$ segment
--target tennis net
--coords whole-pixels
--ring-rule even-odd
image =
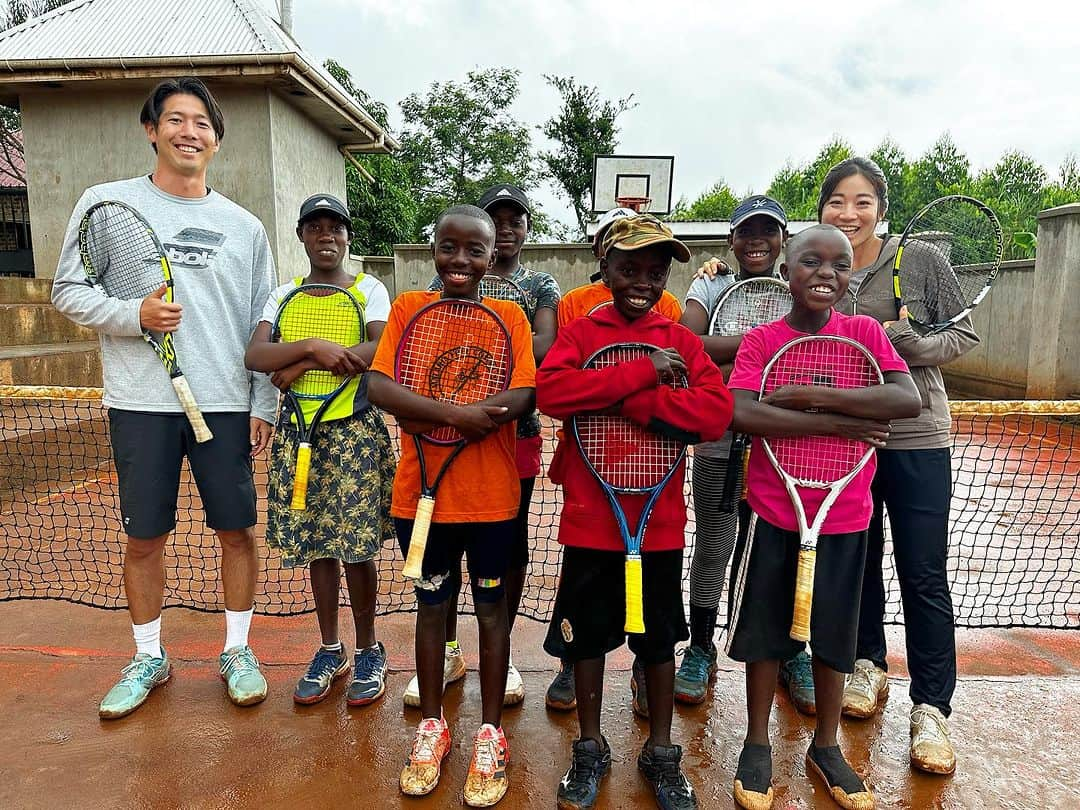
[[[1080,401],[954,401],[952,523],[948,561],[957,625],[972,627],[1080,628]],[[124,538],[120,528],[117,489],[100,389],[0,386],[0,600],[53,598],[108,609],[123,608],[122,558]],[[165,604],[207,611],[223,610],[216,538],[203,524],[202,506],[189,473],[185,468],[180,489],[176,530],[167,547]],[[560,557],[557,535],[561,490],[541,475],[536,484],[531,515],[532,561],[522,601],[522,614],[541,621],[550,617]],[[304,570],[283,570],[273,551],[263,548],[256,609],[266,614],[288,615],[314,610]],[[379,559],[380,613],[414,610],[412,587],[402,579],[396,542],[383,546]],[[886,546],[886,621],[897,624],[903,616],[890,547]],[[545,470],[554,448],[555,424],[544,419]],[[257,491],[265,498],[266,466],[261,458],[256,464]],[[692,509],[686,533],[689,556],[695,534]],[[689,474],[684,490],[690,504]],[[465,594],[463,610],[472,609]],[[256,530],[262,544],[262,524]]]

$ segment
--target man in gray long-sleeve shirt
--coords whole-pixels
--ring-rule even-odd
[[[127,539],[123,574],[137,653],[98,708],[101,718],[126,716],[144,702],[153,687],[168,680],[171,665],[160,641],[164,578],[163,549],[174,526],[181,460],[186,454],[205,508],[207,524],[217,532],[222,552],[221,574],[226,606],[226,639],[220,663],[231,701],[248,706],[266,698],[266,682],[247,642],[259,561],[253,532],[257,507],[250,460],[270,441],[278,395],[266,376],[246,371],[243,355],[274,282],[273,261],[264,228],[254,216],[206,185],[206,172],[224,133],[224,119],[213,97],[199,79],[186,78],[160,83],[149,96],[139,116],[157,159],[153,174],[91,187],[80,198],[69,222],[51,295],[58,310],[77,323],[96,329],[101,337],[105,401],[118,477],[122,518]],[[143,214],[162,241],[174,275],[175,303],[164,301],[165,287],[142,300],[120,301],[87,282],[78,251],[78,224],[90,205],[103,200],[121,200]],[[195,397],[215,438],[197,444],[164,367],[142,337],[142,329],[174,333],[176,351]]]

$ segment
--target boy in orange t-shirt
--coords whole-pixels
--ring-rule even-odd
[[[497,803],[506,792],[507,743],[500,724],[509,655],[509,633],[503,581],[515,533],[520,493],[515,458],[516,420],[534,408],[535,371],[529,323],[519,305],[486,297],[483,301],[504,323],[511,338],[513,365],[509,389],[472,406],[459,406],[425,397],[395,383],[395,356],[404,330],[415,312],[442,297],[478,300],[477,285],[495,262],[495,229],[489,214],[474,206],[453,206],[442,213],[436,223],[432,253],[443,291],[402,293],[394,302],[368,376],[369,400],[397,417],[404,433],[422,432],[441,424],[457,428],[469,441],[449,467],[440,483],[421,575],[415,586],[418,607],[415,650],[422,720],[399,784],[406,795],[425,795],[435,789],[452,737],[441,712],[446,615],[453,593],[452,571],[459,570],[463,553],[466,557],[479,628],[482,723],[474,738],[473,753],[464,790],[466,805],[484,807]],[[407,556],[420,490],[420,472],[415,442],[403,441],[394,485],[391,511],[403,553]],[[438,471],[453,447],[431,445],[424,450],[429,476]]]

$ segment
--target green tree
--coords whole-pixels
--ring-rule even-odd
[[[1005,258],[1025,258],[1033,255],[1033,246],[1015,238],[1017,233],[1035,233],[1037,225],[1037,215],[1044,202],[1044,192],[1048,179],[1045,169],[1029,156],[1017,149],[1005,153],[993,167],[980,173],[973,182],[972,194],[987,203],[996,213],[1004,231],[1006,246]]]
[[[602,99],[596,87],[580,84],[572,77],[544,75],[545,80],[560,93],[562,104],[559,112],[539,127],[545,136],[556,142],[556,150],[540,152],[540,158],[552,179],[557,183],[562,195],[568,199],[577,222],[579,238],[584,238],[586,221],[590,210],[585,201],[590,192],[595,154],[613,154],[618,143],[616,120],[622,113],[636,106],[632,101],[633,95],[614,101]]]
[[[909,167],[906,155],[898,144],[890,138],[886,137],[879,146],[872,151],[869,156],[882,170],[885,175],[888,186],[889,198],[889,208],[885,215],[892,229],[901,228],[910,218],[911,213],[908,209],[906,202],[907,195],[906,191]]]
[[[1075,154],[1070,153],[1065,158],[1060,166],[1057,180],[1046,187],[1043,192],[1043,208],[1048,208],[1075,202],[1080,202],[1080,167]]]
[[[539,179],[531,147],[529,129],[513,117],[509,110],[519,93],[520,71],[502,68],[467,72],[465,82],[433,82],[424,94],[412,93],[399,103],[404,119],[401,158],[409,170],[418,206],[418,214],[413,232],[414,239],[421,239],[440,211],[451,204],[476,200],[485,188],[500,182],[513,183],[527,191],[535,187]],[[532,229],[543,233],[546,223],[542,217],[537,217]]]
[[[940,196],[957,193],[967,193],[971,192],[970,161],[955,143],[949,133],[945,131],[920,159],[912,164],[906,178],[906,183],[904,203],[911,216],[923,206]],[[906,218],[903,223],[897,222],[897,228],[906,223]]]
[[[347,203],[353,224],[353,236],[350,247],[351,251],[363,255],[393,255],[393,244],[411,241],[416,228],[418,204],[412,191],[411,179],[407,166],[394,155],[373,154],[356,157],[369,176],[365,178],[352,162],[345,161]],[[349,72],[335,60],[326,60],[324,67],[384,129],[388,129],[388,111],[386,105],[374,99],[355,85]]]
[[[834,136],[809,163],[800,166],[789,162],[775,175],[766,192],[770,196],[778,200],[785,208],[790,220],[815,220],[817,215],[817,203],[821,184],[829,170],[838,163],[854,155],[851,144],[838,136]]]
[[[738,203],[739,199],[725,181],[721,179],[716,182],[689,205],[685,204],[685,199],[680,199],[669,219],[673,221],[684,221],[697,220],[712,221],[729,219]]]

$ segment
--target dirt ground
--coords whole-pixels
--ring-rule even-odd
[[[461,638],[470,670],[463,683],[448,688],[444,710],[456,738],[440,784],[433,796],[418,801],[399,796],[396,780],[419,714],[403,708],[399,697],[411,673],[412,615],[385,616],[376,626],[390,654],[392,671],[386,700],[368,708],[347,710],[341,682],[321,706],[296,707],[289,696],[317,643],[313,617],[257,617],[251,638],[271,685],[266,702],[243,710],[228,704],[215,664],[224,632],[222,616],[176,609],[165,612],[163,638],[174,664],[172,681],[155,691],[142,709],[122,721],[100,722],[95,706],[131,654],[127,614],[53,602],[19,601],[0,604],[0,709],[9,742],[0,748],[0,806],[15,808],[173,808],[398,807],[414,809],[459,807],[472,734],[480,719],[474,623],[463,618]],[[883,714],[872,720],[843,722],[842,744],[885,808],[1080,808],[1080,733],[1080,634],[1067,631],[964,631],[959,634],[961,674],[951,726],[960,764],[954,777],[931,777],[908,767],[907,693],[901,629],[892,630],[891,694]],[[553,664],[540,648],[543,625],[524,620],[514,635],[515,661],[527,684],[525,704],[503,715],[511,749],[509,792],[501,808],[553,808],[556,784],[567,766],[576,718],[545,711],[543,696]],[[732,808],[731,783],[745,723],[741,670],[724,661],[709,700],[701,706],[677,708],[674,735],[687,749],[684,762],[704,808]],[[655,806],[633,763],[648,730],[629,710],[629,658],[624,649],[609,659],[604,726],[616,759],[597,806],[602,809]],[[804,772],[803,756],[812,732],[812,720],[798,715],[780,692],[772,724],[777,808],[824,808],[836,806]]]

